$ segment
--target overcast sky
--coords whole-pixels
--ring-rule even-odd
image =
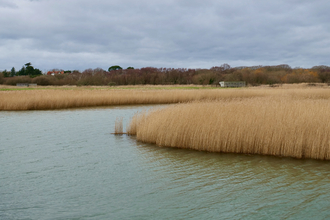
[[[238,66],[269,65],[288,64],[292,67],[302,67],[309,68],[316,65],[330,65],[330,0],[278,0],[274,1],[256,0],[132,0],[0,0],[0,70],[15,68],[20,69],[26,62],[31,62],[34,67],[46,71],[54,68],[63,69],[80,70],[99,67],[105,69],[113,65],[119,65],[125,68],[132,66],[136,68],[147,67],[160,67],[209,68],[227,63],[233,67]]]

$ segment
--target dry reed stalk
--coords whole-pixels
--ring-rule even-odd
[[[115,133],[113,134],[124,134],[123,129],[123,117],[117,117],[115,123]]]
[[[139,115],[135,116],[133,121],[135,128],[127,131],[132,135],[137,135],[137,140],[156,144],[160,146],[175,147],[215,152],[223,152],[253,154],[271,155],[300,158],[308,158],[330,160],[330,125],[329,121],[330,115],[330,104],[329,100],[323,99],[309,99],[303,96],[298,100],[293,96],[279,96],[275,97],[252,98],[241,100],[214,101],[180,104],[163,109],[155,111],[142,115],[143,120],[139,119]]]

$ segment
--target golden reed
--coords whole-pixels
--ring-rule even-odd
[[[226,90],[215,89],[195,90],[175,89],[171,90],[149,89],[144,90],[126,89],[100,89],[96,90],[82,89],[41,89],[43,90],[7,91],[0,91],[0,110],[14,111],[23,110],[47,110],[86,107],[106,106],[117,105],[128,105],[151,104],[167,104],[209,99],[209,100],[235,98],[241,97],[241,98],[253,96],[264,96],[259,91],[239,89],[235,90],[228,89]]]
[[[122,87],[124,89],[90,89],[90,87],[69,88],[61,87],[47,87],[35,90],[11,91],[0,91],[0,110],[14,111],[25,110],[45,110],[101,106],[122,105],[157,104],[167,104],[205,100],[222,100],[241,99],[254,97],[281,96],[286,95],[309,98],[310,97],[328,98],[330,95],[330,90],[325,87],[321,88],[309,88],[303,85],[284,85],[278,88],[265,88],[259,87],[235,89],[169,89],[165,86],[161,87],[146,86],[136,89],[126,89]]]
[[[317,91],[302,91],[294,90],[271,96],[219,101],[200,101],[191,103],[179,104],[161,109],[152,110],[146,113],[141,113],[134,116],[127,129],[128,134],[137,136],[138,141],[156,144],[160,146],[184,148],[204,151],[269,155],[299,158],[309,158],[325,160],[330,160],[330,95],[329,90]]]
[[[115,123],[115,132],[112,134],[117,134],[122,135],[120,134],[125,134],[123,131],[123,117],[117,117]]]

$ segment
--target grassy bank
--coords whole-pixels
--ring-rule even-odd
[[[309,89],[294,89],[292,90],[260,90],[266,95],[262,97],[252,97],[240,99],[228,99],[220,101],[201,101],[171,106],[164,109],[156,110],[146,113],[141,113],[134,116],[127,130],[130,135],[136,135],[138,141],[153,143],[162,146],[184,148],[204,151],[270,155],[300,158],[308,158],[330,160],[330,125],[329,121],[330,115],[330,95],[329,90]]]

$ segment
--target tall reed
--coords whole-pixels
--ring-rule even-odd
[[[234,100],[197,102],[180,104],[138,115],[133,118],[128,129],[129,135],[136,135],[138,141],[153,143],[162,146],[184,148],[204,151],[270,155],[300,158],[308,158],[330,160],[330,101],[321,97],[312,99],[304,96],[296,96],[292,94],[273,97],[262,97]]]
[[[123,134],[123,117],[118,117],[120,118],[116,118],[115,125],[115,133],[113,134]]]
[[[272,88],[217,89],[190,90],[188,89],[155,89],[151,86],[146,89],[100,89],[96,90],[84,89],[47,89],[23,91],[0,91],[0,110],[42,110],[59,109],[101,106],[143,104],[166,104],[188,102],[199,100],[221,100],[242,99],[256,97],[293,96],[300,98],[317,98],[330,99],[330,89],[324,88],[296,88],[292,89]]]

